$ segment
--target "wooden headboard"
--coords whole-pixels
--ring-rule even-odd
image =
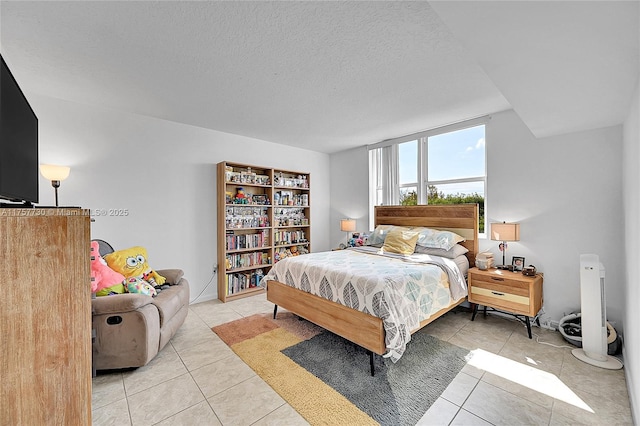
[[[470,267],[475,266],[475,258],[478,251],[478,223],[479,209],[477,204],[458,204],[454,205],[429,205],[407,206],[375,206],[375,226],[382,225],[419,226],[454,232],[467,240],[459,244],[470,250],[466,255],[469,260]]]

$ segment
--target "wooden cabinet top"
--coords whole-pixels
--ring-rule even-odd
[[[503,270],[494,268],[491,268],[487,270],[482,270],[475,267],[469,269],[468,274],[470,277],[473,275],[496,278],[504,278],[505,280],[509,280],[532,283],[542,279],[542,274],[537,274],[534,276],[526,276],[519,272],[515,272],[507,270]]]
[[[73,208],[38,208],[16,207],[4,207],[0,209],[0,217],[41,217],[64,216],[89,216],[89,209]]]

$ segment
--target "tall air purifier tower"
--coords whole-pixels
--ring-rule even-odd
[[[582,348],[571,350],[574,356],[584,362],[606,369],[620,369],[623,365],[621,361],[614,357],[608,355],[605,289],[605,268],[599,261],[599,256],[592,254],[581,254],[580,258],[581,314]]]

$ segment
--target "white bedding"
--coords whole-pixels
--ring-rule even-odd
[[[379,248],[361,247],[345,250],[312,253],[284,259],[275,264],[261,282],[274,280],[383,319],[386,338],[387,356],[395,362],[401,357],[411,337],[411,332],[419,327],[420,322],[428,318],[434,313],[467,295],[467,288],[464,276],[454,260],[422,254],[406,256],[379,252]]]

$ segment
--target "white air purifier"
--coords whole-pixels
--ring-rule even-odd
[[[613,370],[622,368],[622,362],[616,358],[608,355],[605,289],[605,268],[599,261],[599,256],[592,254],[582,254],[580,259],[581,316],[582,348],[572,350],[572,354],[581,361],[599,367]]]

